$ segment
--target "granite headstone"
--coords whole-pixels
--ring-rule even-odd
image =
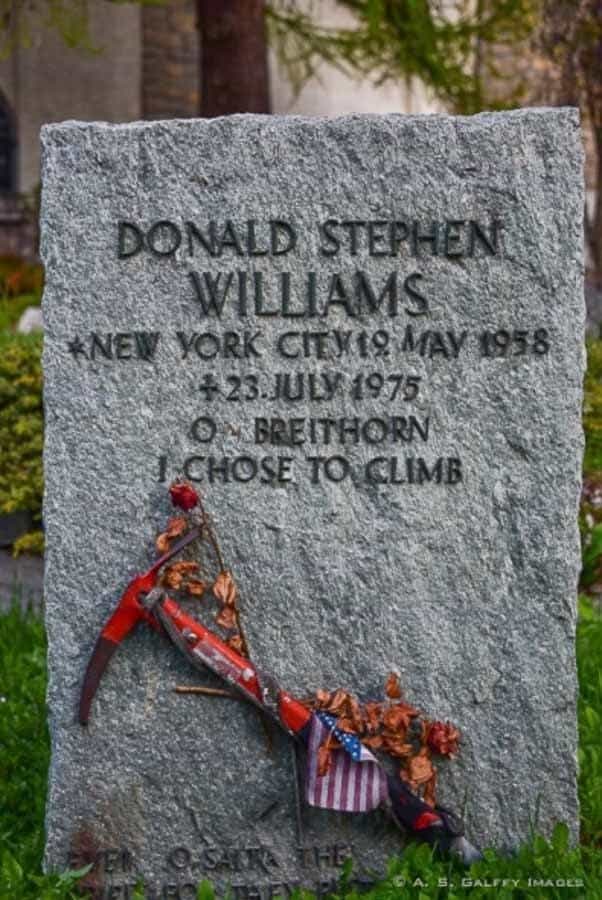
[[[583,365],[582,151],[576,110],[530,110],[466,117],[389,115],[317,119],[248,116],[121,125],[69,122],[43,128],[42,249],[47,278],[44,298],[46,603],[52,755],[47,816],[47,867],[94,863],[89,879],[101,897],[124,898],[140,878],[150,897],[188,899],[204,878],[241,899],[287,896],[298,883],[314,889],[331,885],[349,855],[360,877],[370,878],[401,845],[400,835],[378,813],[360,816],[304,809],[302,834],[297,823],[289,740],[278,735],[270,752],[254,710],[226,699],[176,695],[173,686],[203,681],[160,636],[139,628],[117,652],[104,675],[87,730],[76,722],[77,696],[95,638],[128,580],[153,559],[153,539],[169,516],[168,483],[179,474],[197,484],[218,528],[227,561],[241,586],[243,615],[254,659],[293,693],[343,686],[366,698],[380,696],[387,672],[398,670],[409,702],[462,730],[460,758],[441,767],[439,799],[465,814],[469,837],[477,844],[510,847],[561,819],[577,834],[575,625],[579,548],[577,520],[582,444],[580,417]]]

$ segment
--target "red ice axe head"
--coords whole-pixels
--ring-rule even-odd
[[[80,723],[85,726],[88,722],[91,704],[101,678],[111,657],[124,638],[141,622],[145,622],[160,632],[162,627],[143,602],[146,595],[156,587],[160,569],[186,546],[199,536],[199,529],[195,527],[179,540],[144,573],[137,576],[132,580],[121,597],[116,608],[103,628],[97,640],[85,674],[80,698],[78,716]]]

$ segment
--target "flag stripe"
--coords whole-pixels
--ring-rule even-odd
[[[308,759],[306,781],[306,799],[309,804],[317,807],[349,812],[364,812],[377,808],[387,796],[387,781],[385,772],[370,751],[362,745],[357,736],[347,734],[336,729],[336,719],[331,716],[319,713],[313,715],[308,746]],[[332,751],[329,771],[323,776],[318,775],[318,752],[321,745],[332,732],[342,745],[341,749]]]

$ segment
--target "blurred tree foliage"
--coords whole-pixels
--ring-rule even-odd
[[[49,29],[58,32],[67,46],[86,50],[90,52],[99,52],[102,48],[95,45],[90,32],[90,0],[0,0],[0,58],[7,58],[18,46],[27,47],[32,46],[34,36],[42,29]],[[161,5],[166,0],[103,0],[103,3],[122,4],[135,2],[139,5]]]
[[[592,143],[590,157],[592,164],[592,202],[586,210],[585,221],[585,233],[592,264],[594,279],[602,287],[602,0],[544,0],[540,34],[540,48],[550,62],[555,73],[555,101],[561,104],[579,106],[584,122],[589,128]]]
[[[517,104],[522,89],[499,64],[499,50],[528,40],[536,28],[540,3],[536,0],[391,0],[336,0],[352,16],[349,27],[332,28],[319,25],[316,2],[302,5],[294,0],[273,0],[267,11],[269,29],[278,57],[294,87],[299,90],[307,80],[316,74],[321,63],[327,62],[350,74],[371,78],[376,84],[418,77],[442,103],[459,113],[470,114],[487,107],[497,108]],[[511,87],[500,91],[502,81]]]
[[[338,5],[352,15],[349,27],[335,28],[321,26],[317,14],[320,0],[273,0],[265,8],[268,29],[278,57],[296,90],[316,73],[321,62],[325,61],[353,74],[370,78],[379,83],[416,77],[422,80],[442,102],[457,112],[472,113],[483,108],[517,104],[521,88],[513,84],[509,92],[490,89],[501,81],[510,82],[489,49],[513,46],[529,38],[537,24],[537,12],[543,0],[337,0]],[[17,45],[29,46],[35,33],[42,27],[57,30],[67,45],[98,52],[90,32],[90,0],[0,0],[0,56],[8,56]],[[201,31],[210,26],[204,13],[217,0],[198,0]],[[170,0],[103,0],[103,4],[136,2],[141,5],[162,5]],[[223,6],[231,19],[236,16],[236,5],[224,2]]]

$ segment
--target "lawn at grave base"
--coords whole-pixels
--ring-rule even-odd
[[[589,600],[581,599],[577,647],[580,684],[579,726],[580,730],[580,784],[582,843],[577,849],[568,847],[566,829],[559,824],[550,842],[537,837],[510,859],[486,850],[485,860],[466,871],[446,861],[435,860],[427,846],[411,845],[402,858],[390,861],[388,878],[370,893],[362,895],[370,900],[392,900],[409,897],[425,900],[462,897],[487,898],[594,898],[602,897],[602,619]],[[13,610],[0,617],[0,777],[3,789],[0,810],[0,900],[46,900],[82,897],[74,888],[76,875],[42,876],[43,822],[49,754],[45,704],[45,636],[42,622],[36,616]],[[199,887],[199,897],[209,900],[214,896],[208,885]],[[339,897],[356,898],[352,888],[342,890]],[[504,879],[512,880],[506,887],[501,883]],[[141,892],[130,900],[144,897]]]

